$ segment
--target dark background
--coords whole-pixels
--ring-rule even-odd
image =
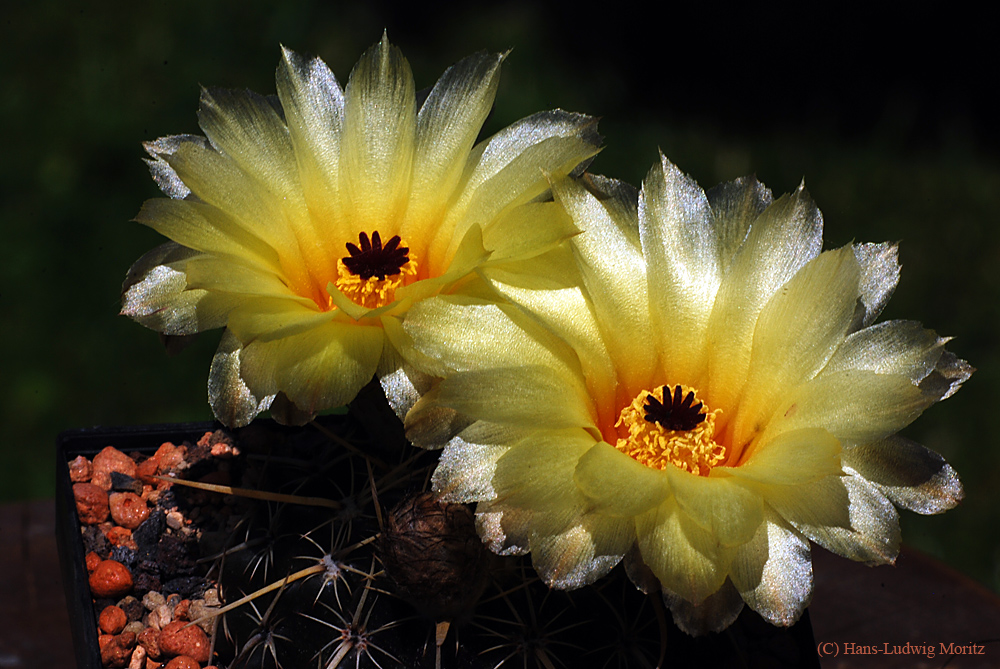
[[[997,50],[987,48],[986,21],[954,5],[932,12],[868,10],[768,10],[752,3],[743,9],[665,7],[665,19],[618,1],[595,10],[583,5],[500,2],[475,10],[459,4],[374,3],[367,8],[339,3],[181,2],[156,4],[36,2],[5,10],[0,46],[4,67],[0,92],[0,226],[0,412],[0,501],[53,495],[54,436],[69,427],[209,419],[205,384],[218,333],[209,333],[179,357],[167,358],[155,334],[118,315],[120,283],[132,262],[162,239],[131,220],[145,199],[159,195],[143,164],[140,142],[168,134],[195,133],[199,84],[273,92],[280,45],[322,56],[344,84],[355,60],[386,31],[409,59],[419,88],[430,86],[448,65],[476,50],[514,50],[507,61],[489,133],[531,112],[558,107],[600,116],[606,147],[591,170],[639,183],[661,150],[706,187],[753,171],[778,194],[795,188],[804,176],[826,219],[828,247],[855,241],[902,241],[903,280],[883,317],[917,319],[944,335],[957,336],[949,348],[980,369],[956,397],[931,409],[904,433],[944,454],[962,476],[968,497],[959,508],[940,517],[903,516],[904,539],[1000,591],[1000,445],[992,419],[997,416],[1000,238],[996,224],[1000,203],[1000,132],[995,123]]]

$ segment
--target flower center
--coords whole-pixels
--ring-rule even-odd
[[[349,242],[345,245],[349,255],[338,260],[338,277],[334,284],[346,296],[355,303],[369,309],[377,308],[392,302],[397,288],[404,283],[406,278],[415,276],[417,271],[415,259],[410,256],[410,250],[396,234],[383,245],[379,232],[374,230],[370,238],[364,231],[359,234],[360,246]]]
[[[619,435],[616,448],[646,466],[662,470],[671,465],[698,475],[707,476],[710,470],[725,459],[726,448],[714,441],[715,423],[721,410],[703,411],[704,404],[696,399],[695,390],[678,384],[672,391],[668,385],[651,391],[643,390],[621,412],[615,426]]]

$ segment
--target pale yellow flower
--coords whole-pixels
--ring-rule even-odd
[[[810,541],[855,560],[876,564],[894,561],[900,542],[896,506],[932,514],[954,506],[963,494],[958,478],[940,456],[895,434],[930,405],[952,394],[973,370],[943,348],[946,341],[912,321],[873,323],[899,279],[896,248],[888,244],[859,244],[822,252],[822,216],[803,188],[772,202],[771,192],[751,177],[724,184],[706,193],[665,159],[649,173],[640,195],[617,182],[598,178],[557,180],[552,190],[583,233],[543,258],[488,273],[493,285],[517,306],[445,296],[428,301],[408,313],[403,327],[428,372],[443,378],[412,409],[406,419],[409,437],[426,446],[444,446],[433,488],[450,501],[476,502],[480,536],[500,554],[530,553],[537,572],[553,587],[572,589],[592,582],[623,561],[635,584],[647,592],[660,587],[678,625],[694,634],[726,628],[746,604],[776,625],[790,625],[800,616],[812,593]]]
[[[205,90],[198,117],[205,136],[170,136],[146,144],[154,177],[169,198],[147,201],[137,219],[174,241],[145,255],[132,268],[123,288],[123,313],[166,335],[186,335],[214,328],[226,328],[210,372],[209,399],[216,416],[228,425],[244,425],[266,407],[286,421],[304,421],[320,410],[349,402],[377,371],[390,373],[402,364],[384,338],[384,323],[425,297],[461,289],[461,282],[482,266],[537,254],[576,232],[556,205],[539,197],[549,188],[542,172],[565,175],[597,152],[596,122],[591,118],[558,110],[531,115],[478,144],[474,143],[494,100],[503,54],[476,54],[448,69],[419,105],[407,60],[384,39],[361,57],[344,91],[324,63],[285,50],[277,72],[277,99],[239,91]]]

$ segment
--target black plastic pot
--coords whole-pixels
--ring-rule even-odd
[[[69,471],[68,463],[79,455],[92,458],[109,444],[126,453],[137,452],[152,454],[164,441],[179,442],[196,440],[207,431],[216,430],[219,426],[209,422],[128,427],[98,427],[65,431],[57,437],[56,488],[56,529],[60,563],[78,669],[102,669],[98,642],[97,621],[84,560],[85,554]]]

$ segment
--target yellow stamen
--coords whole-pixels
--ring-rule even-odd
[[[726,448],[714,441],[715,423],[721,409],[706,411],[704,419],[690,430],[670,430],[657,422],[646,419],[648,397],[654,397],[661,403],[670,404],[670,391],[672,387],[666,386],[668,397],[664,398],[664,386],[651,391],[643,390],[621,412],[615,426],[620,436],[615,447],[642,464],[655,469],[665,470],[668,464],[701,476],[707,476],[711,469],[725,460]],[[694,390],[686,386],[682,386],[682,397]],[[693,405],[699,403],[695,398]]]
[[[417,264],[411,251],[408,261],[400,269],[400,273],[393,275],[387,275],[384,279],[380,279],[376,276],[366,279],[352,273],[345,265],[342,259],[337,262],[338,277],[335,282],[336,287],[353,302],[368,309],[373,309],[381,307],[394,301],[396,289],[405,283],[407,277],[414,277],[417,273]]]

